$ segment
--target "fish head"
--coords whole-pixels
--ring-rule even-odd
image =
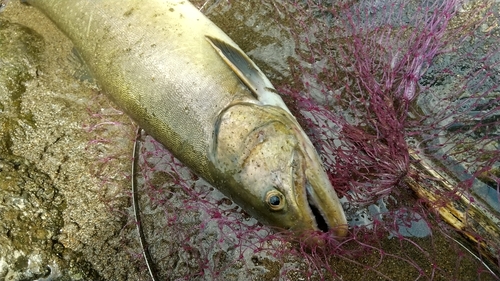
[[[219,161],[231,179],[232,184],[225,193],[248,213],[265,224],[282,229],[289,229],[302,235],[308,232],[322,231],[326,232],[331,230],[336,236],[345,236],[347,232],[347,223],[342,206],[323,168],[319,157],[313,145],[293,117],[282,110],[277,109],[247,106],[246,107],[234,107],[219,124],[217,144]]]

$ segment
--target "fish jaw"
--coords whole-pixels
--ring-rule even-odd
[[[241,103],[231,107],[221,114],[217,122],[211,158],[224,179],[217,184],[223,192],[248,213],[263,223],[281,229],[289,229],[302,236],[309,232],[326,231],[332,229],[335,236],[345,236],[347,232],[347,225],[342,206],[322,167],[318,156],[310,141],[292,116],[282,109],[274,106],[263,106],[251,103],[245,104]]]
[[[298,124],[296,126],[296,135],[298,136],[302,151],[305,156],[305,174],[307,179],[305,184],[305,189],[308,205],[316,219],[319,230],[325,231],[332,231],[335,236],[342,237],[347,235],[348,229],[348,225],[342,205],[321,163],[320,157],[312,143],[308,137]]]
[[[300,172],[296,172],[295,178],[296,182],[293,187],[293,193],[296,198],[296,212],[301,212],[303,217],[308,218],[309,223],[304,222],[298,222],[290,228],[301,235],[306,241],[313,239],[312,244],[317,244],[321,242],[318,235],[310,232],[316,232],[331,233],[337,237],[343,237],[347,235],[348,229],[347,221],[345,215],[342,205],[334,189],[329,180],[328,176],[322,167],[320,159],[315,149],[309,139],[299,137],[306,134],[299,127],[300,131],[297,135],[299,136],[297,150],[296,154],[299,155],[301,166]]]
[[[332,231],[333,234],[338,237],[343,237],[347,235],[348,229],[347,221],[345,215],[342,205],[327,176],[323,169],[314,169],[309,168],[306,172],[308,180],[306,184],[307,202],[315,217],[319,229],[323,231]],[[321,224],[326,223],[326,229]]]

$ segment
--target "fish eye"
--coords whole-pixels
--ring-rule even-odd
[[[276,211],[278,211],[284,208],[285,204],[285,199],[282,193],[276,190],[273,190],[266,193],[266,201],[271,210]]]

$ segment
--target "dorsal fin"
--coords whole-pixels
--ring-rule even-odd
[[[279,95],[277,94],[275,89],[271,83],[265,75],[251,59],[242,51],[238,48],[231,45],[217,38],[206,36],[206,39],[241,80],[252,92],[261,103],[265,105],[270,105],[277,106],[282,108],[291,114],[289,110]]]

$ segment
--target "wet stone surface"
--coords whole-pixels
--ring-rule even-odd
[[[78,261],[75,255],[71,250],[65,248],[59,240],[62,236],[60,231],[64,224],[62,213],[66,208],[66,202],[47,175],[37,170],[25,160],[18,157],[0,157],[0,203],[0,234],[1,255],[0,262],[0,279],[5,280],[49,280],[60,275],[64,268],[68,268],[70,262]],[[80,273],[78,268],[72,275]]]
[[[32,79],[36,74],[38,65],[40,61],[41,50],[44,46],[42,37],[32,30],[19,24],[13,24],[6,20],[0,18],[0,38],[2,55],[0,57],[0,111],[2,114],[0,118],[0,143],[0,151],[3,155],[8,153],[12,144],[12,134],[23,134],[23,126],[33,126],[32,115],[28,112],[24,115],[21,106],[22,98],[26,91],[26,87],[25,83]]]
[[[121,249],[119,239],[110,239],[123,225],[122,214],[109,212],[110,208],[126,204],[128,200],[116,194],[117,182],[122,182],[125,176],[122,167],[119,163],[110,168],[96,162],[104,154],[110,156],[109,147],[95,139],[119,134],[125,141],[121,145],[115,143],[113,149],[119,150],[127,148],[131,143],[126,141],[130,130],[122,130],[120,124],[108,130],[99,126],[108,115],[116,115],[114,122],[124,121],[130,126],[130,121],[119,112],[113,109],[107,100],[98,94],[96,86],[74,78],[75,68],[69,61],[72,44],[43,16],[30,7],[11,1],[7,9],[0,14],[0,251],[0,280],[94,280],[111,279],[112,275],[122,280],[133,278],[129,273],[109,266],[97,271],[98,263],[113,255],[115,264],[123,263],[122,268],[132,263],[127,253],[117,254]],[[104,174],[109,184],[102,188],[101,178]],[[90,254],[98,256],[94,259],[89,258]]]

